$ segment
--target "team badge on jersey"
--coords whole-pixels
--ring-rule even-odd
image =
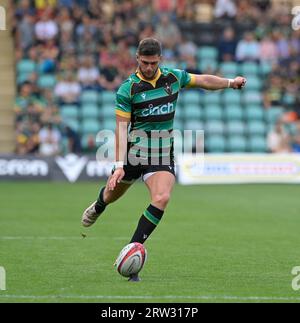
[[[169,83],[166,82],[164,88],[164,89],[168,95],[172,95],[172,89]]]

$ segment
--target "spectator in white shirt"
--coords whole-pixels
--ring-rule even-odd
[[[232,18],[236,16],[237,10],[234,1],[230,0],[217,0],[215,7],[214,14],[215,17],[218,18],[222,18],[225,16]]]
[[[178,46],[178,51],[181,59],[184,60],[192,56],[192,57],[196,57],[197,51],[197,47],[195,43],[194,42],[183,35],[182,36],[181,41],[179,45]]]
[[[78,100],[81,92],[81,88],[79,82],[75,80],[73,75],[72,72],[68,71],[64,76],[62,80],[58,82],[54,90],[54,92],[55,96],[59,99],[59,103],[62,104],[78,104]]]
[[[99,72],[98,68],[94,65],[93,57],[91,56],[84,56],[82,60],[82,62],[81,66],[78,71],[77,76],[77,78],[81,84],[82,88],[85,89],[96,89],[97,87],[97,83],[100,75]]]
[[[43,41],[54,39],[57,35],[59,30],[57,25],[55,21],[50,19],[49,13],[50,12],[46,11],[41,15],[41,20],[36,23],[35,28],[35,33],[38,40]]]
[[[39,134],[39,138],[40,146],[39,144],[40,154],[43,156],[52,156],[57,155],[60,151],[60,147],[61,135],[58,129],[53,128],[52,124],[47,124],[40,130]]]
[[[291,151],[290,142],[290,138],[289,134],[285,131],[283,122],[280,120],[278,120],[273,130],[272,130],[268,133],[267,140],[267,145],[270,152],[275,153],[287,153]]]
[[[239,41],[237,47],[236,52],[236,56],[237,60],[242,62],[245,61],[255,61],[259,59],[260,51],[260,46],[254,36],[251,32],[246,32],[242,40]]]

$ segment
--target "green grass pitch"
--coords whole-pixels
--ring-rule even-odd
[[[98,189],[104,183],[82,183],[78,184],[52,183],[2,183],[0,189],[0,265],[6,269],[6,291],[0,290],[0,302],[210,302],[300,302],[300,291],[292,290],[292,268],[300,265],[300,240],[299,185],[249,185],[175,186],[170,203],[160,224],[147,243],[148,260],[141,274],[142,282],[132,284],[119,275],[112,266],[119,252],[130,239],[140,216],[149,203],[148,191],[142,183],[135,183],[123,198],[109,206],[95,225],[87,229],[80,226],[81,212],[95,199]]]

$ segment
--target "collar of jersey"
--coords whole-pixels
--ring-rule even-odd
[[[154,88],[156,85],[156,83],[159,78],[161,75],[162,74],[160,69],[159,67],[155,77],[151,80],[148,80],[143,77],[138,71],[137,69],[136,73],[137,77],[144,81],[150,83]]]

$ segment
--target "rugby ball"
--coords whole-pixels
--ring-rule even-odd
[[[115,263],[118,271],[122,276],[127,277],[128,277],[133,274],[136,274],[141,271],[142,268],[146,261],[147,257],[147,252],[143,244],[137,242],[133,242],[125,246],[121,251]]]

